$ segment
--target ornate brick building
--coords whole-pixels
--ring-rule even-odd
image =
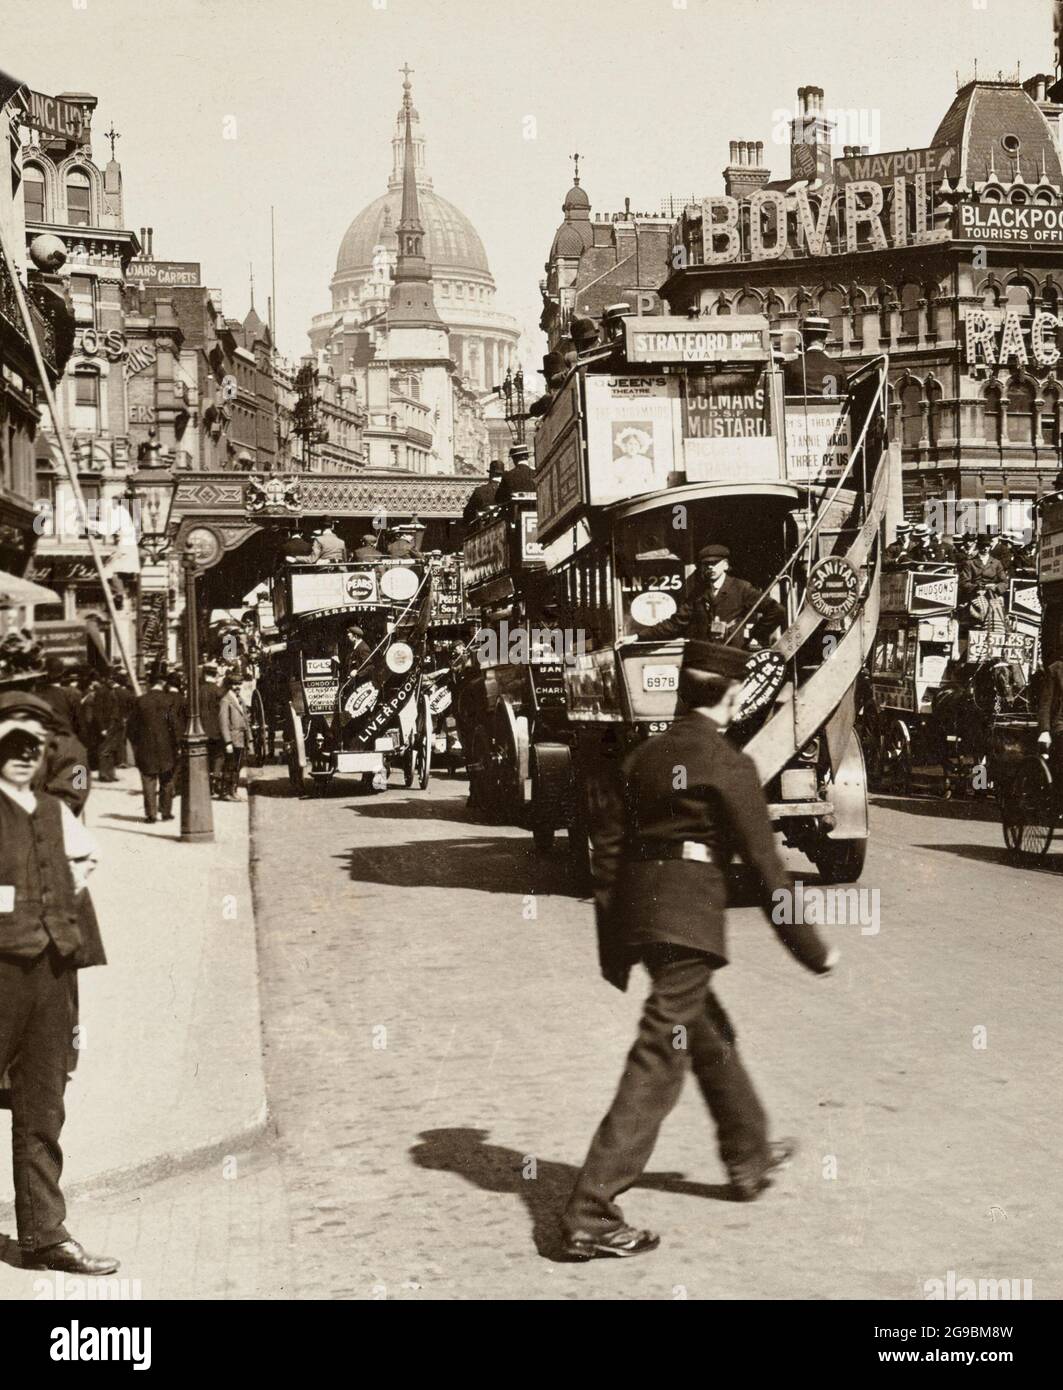
[[[660,288],[673,312],[718,315],[765,312],[775,327],[796,329],[807,314],[824,315],[831,326],[828,347],[846,373],[880,352],[890,354],[892,434],[902,445],[905,505],[913,513],[929,502],[968,503],[980,526],[1013,530],[1028,524],[1033,499],[1050,488],[1060,466],[1063,367],[1059,352],[1063,283],[1063,177],[1059,141],[1062,85],[1041,74],[1026,80],[969,81],[960,87],[925,149],[875,156],[851,146],[831,161],[832,128],[818,87],[802,88],[792,129],[790,177],[772,181],[758,142],[733,142],[724,193],[687,206],[675,229],[677,267]]]

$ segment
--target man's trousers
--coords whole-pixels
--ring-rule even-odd
[[[157,774],[140,773],[145,814],[150,819],[154,819],[158,813],[165,817],[171,816],[174,796],[174,767]]]
[[[765,1166],[768,1158],[767,1119],[737,1052],[732,1024],[711,989],[714,961],[703,953],[663,944],[646,947],[642,956],[653,985],[612,1106],[597,1131],[562,1219],[567,1232],[599,1235],[622,1224],[624,1218],[615,1199],[639,1180],[651,1156],[661,1125],[678,1100],[689,1063],[716,1126],[720,1155],[730,1174],[743,1174]]]
[[[27,1250],[41,1249],[70,1238],[64,1226],[66,1207],[59,1184],[63,1165],[60,1137],[65,1116],[64,1099],[71,1043],[77,1019],[76,972],[51,946],[35,958],[0,957],[0,1074],[9,1069],[11,1083],[12,1149],[17,1232],[20,1246]]]

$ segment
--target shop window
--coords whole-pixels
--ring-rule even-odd
[[[1025,443],[1032,443],[1033,407],[1033,392],[1030,386],[1021,382],[1015,382],[1009,388],[1007,400],[1007,438],[1010,442]]]
[[[23,168],[23,193],[25,218],[26,222],[45,222],[45,184],[43,171],[37,166],[30,164]]]
[[[91,222],[91,183],[87,174],[79,170],[74,170],[68,175],[66,183],[68,223],[72,226],[88,226]]]

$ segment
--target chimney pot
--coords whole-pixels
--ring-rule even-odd
[[[733,166],[737,161],[737,141],[732,140],[729,145],[730,151],[729,161]]]
[[[757,167],[763,167],[764,142],[758,141],[755,146],[756,154],[756,161]]]

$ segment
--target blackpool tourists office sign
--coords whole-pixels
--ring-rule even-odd
[[[954,235],[959,240],[967,240],[982,243],[1063,246],[1063,208],[1033,204],[1009,205],[979,202],[960,205],[955,212]]]

